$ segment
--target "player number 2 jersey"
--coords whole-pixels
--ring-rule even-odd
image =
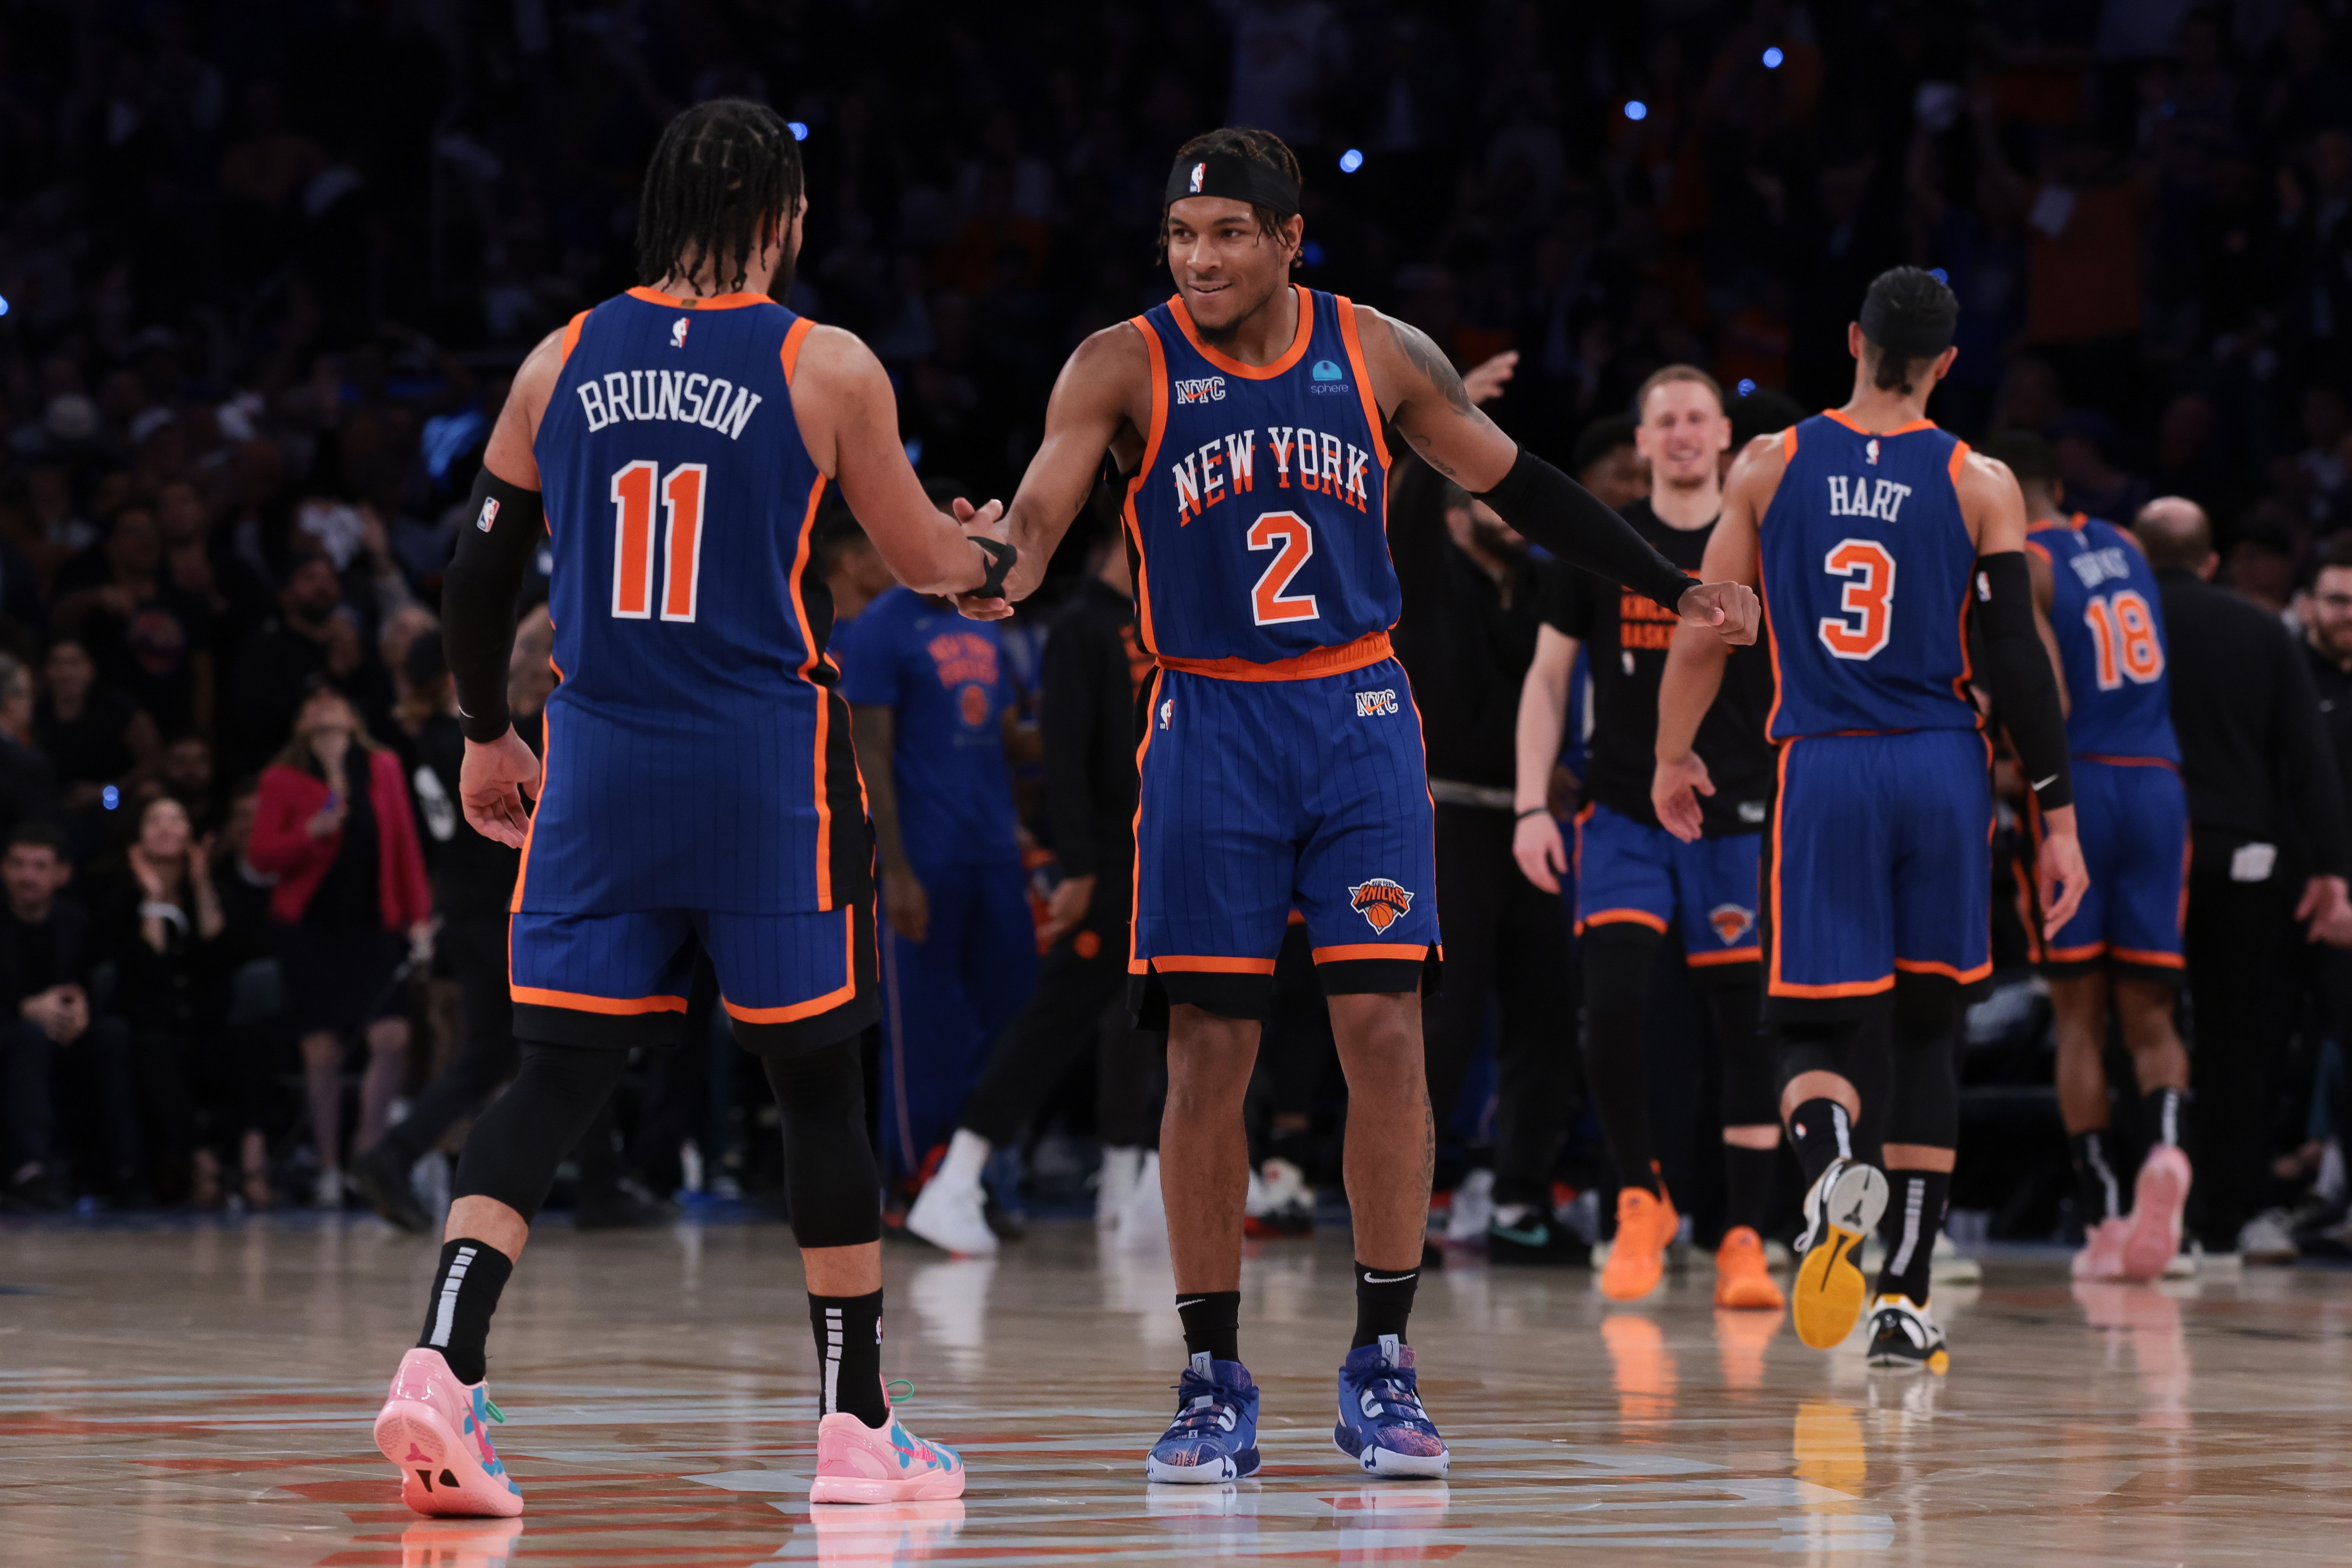
[[[1832,410],[1784,431],[1785,472],[1760,524],[1761,593],[1769,626],[1776,690],[1767,731],[1772,740],[1846,732],[1977,728],[1979,715],[1965,690],[1969,672],[1964,621],[1977,559],[1955,487],[1967,446],[1925,419],[1888,433],[1867,434]]]
[[[550,600],[559,684],[547,705],[545,774],[513,907],[532,912],[583,914],[687,909],[757,914],[819,911],[842,907],[870,885],[866,838],[846,714],[825,649],[832,604],[813,565],[810,533],[824,484],[796,426],[789,380],[809,322],[762,297],[744,293],[690,302],[638,288],[585,312],[567,328],[565,358],[535,442],[553,554]]]
[[[2180,756],[2170,717],[2160,593],[2153,572],[2134,538],[2110,523],[2076,515],[2070,523],[2043,523],[2031,530],[2027,547],[2051,562],[2053,595],[2049,616],[2060,648],[2070,709],[2068,725],[2070,751],[2076,756],[2158,759],[2178,765]]]
[[[1150,353],[1153,413],[1142,465],[1129,482],[1124,518],[1134,556],[1139,633],[1143,647],[1163,660],[1199,667],[1265,665],[1384,637],[1402,607],[1386,538],[1385,484],[1389,459],[1349,300],[1298,287],[1298,327],[1291,346],[1271,365],[1245,366],[1202,342],[1179,298],[1133,319]],[[1367,663],[1387,652],[1381,647],[1362,649]]]

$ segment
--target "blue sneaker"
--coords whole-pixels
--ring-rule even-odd
[[[1333,1435],[1337,1447],[1356,1460],[1366,1473],[1381,1477],[1442,1478],[1447,1474],[1451,1454],[1418,1399],[1413,1352],[1395,1335],[1382,1334],[1377,1343],[1350,1350],[1337,1380],[1339,1417]]]
[[[1213,1360],[1208,1352],[1194,1353],[1178,1385],[1181,1405],[1174,1420],[1146,1458],[1148,1482],[1205,1484],[1233,1482],[1256,1474],[1261,1459],[1255,1444],[1259,1393],[1246,1368],[1238,1362]]]

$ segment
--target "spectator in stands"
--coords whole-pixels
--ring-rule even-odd
[[[55,770],[77,849],[84,855],[95,853],[102,842],[103,816],[135,796],[157,766],[162,747],[154,722],[125,692],[98,680],[96,666],[83,644],[69,637],[53,642],[44,662],[45,689],[33,712],[33,740]]]
[[[134,1204],[146,1196],[139,1179],[141,1148],[129,1058],[128,1033],[118,1018],[93,1018],[89,987],[99,954],[88,912],[59,896],[74,874],[60,829],[38,820],[21,824],[11,833],[0,868],[8,910],[0,921],[0,1006],[7,1010],[0,1033],[7,1099],[5,1167],[10,1206],[41,1210],[59,1208],[72,1196],[60,1166],[59,1131],[71,1126],[90,1152],[76,1169],[73,1188]]]
[[[60,814],[60,802],[53,766],[47,756],[27,744],[36,709],[31,673],[19,659],[0,653],[0,836],[12,831],[21,822],[37,819],[56,819]]]
[[[103,681],[127,695],[167,734],[209,721],[214,700],[211,608],[206,597],[181,587],[164,569],[163,540],[152,510],[133,504],[114,514],[102,542],[68,563],[58,574],[49,619],[55,631],[76,637],[89,651]]]
[[[2270,1083],[2293,1023],[2287,956],[2305,942],[2352,937],[2346,888],[2347,846],[2344,803],[2306,658],[2273,615],[2210,583],[2219,564],[2207,517],[2193,503],[2176,496],[2149,502],[2134,525],[2161,586],[2173,717],[2189,805],[2193,845],[2185,942],[2194,1030],[2192,1089],[2198,1101],[2194,1231],[2208,1254],[2275,1251],[2279,1241],[2254,1225],[2272,1155]]]
[[[331,564],[321,552],[298,557],[286,570],[280,584],[276,624],[250,637],[240,653],[224,690],[226,734],[235,766],[258,766],[282,743],[314,679],[323,675],[340,684],[363,683],[363,649],[355,623],[341,612],[343,590]]]
[[[319,1168],[313,1203],[327,1209],[341,1206],[341,1075],[348,1037],[364,1032],[368,1054],[353,1151],[362,1154],[383,1136],[390,1103],[404,1075],[410,1029],[397,982],[405,948],[422,949],[430,939],[431,905],[410,797],[397,756],[373,742],[350,698],[326,679],[313,679],[296,713],[291,738],[264,774],[247,856],[257,869],[279,877],[270,902],[289,1004],[300,1038]]]

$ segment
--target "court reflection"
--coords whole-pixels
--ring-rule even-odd
[[[1744,1392],[1760,1389],[1765,1384],[1767,1347],[1781,1329],[1785,1314],[1777,1311],[1717,1310],[1713,1316],[1722,1383],[1728,1391]]]
[[[1614,1382],[1619,1395],[1621,1421],[1628,1426],[1661,1426],[1672,1418],[1677,1378],[1676,1364],[1658,1324],[1646,1317],[1619,1313],[1603,1318],[1601,1332],[1612,1360]]]
[[[2179,1302],[2155,1285],[2077,1281],[2072,1283],[2072,1293],[2090,1329],[2102,1331],[2107,1366],[2116,1367],[2121,1355],[2127,1351],[2143,1390],[2138,1425],[2150,1428],[2185,1430],[2190,1426],[2189,1400],[2193,1373]]]
[[[1441,1544],[1435,1533],[1445,1524],[1451,1499],[1446,1482],[1393,1482],[1364,1486],[1353,1493],[1341,1493],[1327,1499],[1339,1518],[1339,1561],[1344,1563],[1380,1562],[1415,1562],[1456,1555],[1462,1548],[1457,1544]]]
[[[963,1527],[966,1513],[963,1499],[886,1504],[810,1504],[807,1521],[795,1534],[805,1532],[814,1537],[814,1560],[824,1568],[859,1568],[919,1560],[949,1548]],[[804,1559],[805,1552],[789,1546],[780,1555]]]

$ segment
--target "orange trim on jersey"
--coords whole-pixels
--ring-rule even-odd
[[[1135,974],[1148,973],[1149,964],[1137,956],[1138,934],[1139,931],[1139,898],[1141,876],[1140,850],[1143,796],[1141,786],[1144,760],[1150,745],[1153,725],[1151,716],[1156,712],[1165,675],[1156,670],[1151,677],[1150,692],[1147,700],[1142,737],[1136,749],[1138,802],[1131,823],[1131,837],[1133,844],[1133,868],[1130,879],[1130,905],[1129,972]],[[1147,329],[1146,338],[1153,337]],[[1129,518],[1132,519],[1131,500]]]
[[[1317,648],[1290,658],[1263,662],[1234,658],[1213,659],[1189,659],[1162,655],[1155,656],[1160,668],[1206,677],[1248,682],[1272,682],[1317,679],[1351,672],[1391,658],[1393,650],[1386,630],[1370,632],[1347,644]]]
[[[1384,437],[1381,416],[1378,408],[1361,345],[1352,301],[1346,296],[1333,296],[1347,357],[1354,373],[1373,448],[1385,474],[1392,462]],[[1384,483],[1384,513],[1386,497]]]
[[[1957,440],[1948,464],[1948,472],[1953,483],[1957,486],[1962,466],[1970,450],[1968,442]]]
[[[584,310],[571,318],[564,331],[560,345],[559,370],[565,363],[578,342],[585,319],[590,312]]]
[[[1149,478],[1161,446],[1168,414],[1167,391],[1168,371],[1162,342],[1146,316],[1131,317],[1129,323],[1139,331],[1147,347],[1150,367],[1150,425],[1141,459],[1128,485],[1122,514],[1127,531],[1132,542],[1135,564],[1135,594],[1138,608],[1139,646],[1147,652],[1155,652],[1147,557],[1137,509],[1137,499]]]
[[[2029,530],[2029,536],[2024,544],[2024,548],[2041,555],[2047,564],[2054,565],[2054,559],[2046,546],[2036,542],[2031,538],[2031,533],[2040,530]]]
[[[669,308],[699,310],[726,310],[775,302],[765,294],[745,291],[702,299],[688,299],[664,294],[649,287],[640,286],[625,290],[629,297],[646,302]]]
[[[551,751],[551,701],[541,711],[542,741],[540,757],[541,768],[538,787],[526,825],[524,843],[520,849],[516,883],[509,903],[509,914],[521,912],[530,856],[535,838],[536,818],[547,797],[551,777],[549,760]],[[550,664],[560,686],[565,678],[551,654]]]
[[[1761,539],[1759,516],[1756,588],[1759,602],[1759,616],[1763,626],[1759,638],[1766,647],[1772,677],[1772,699],[1765,720],[1764,732],[1768,741],[1777,740],[1775,726],[1783,700],[1784,683],[1778,652],[1780,639],[1772,633]]]
[[[606,1016],[639,1016],[658,1013],[686,1013],[688,1005],[685,997],[662,995],[635,998],[611,998],[552,989],[510,984],[511,999],[515,1003],[556,1007]]]
[[[2084,531],[2088,520],[2085,512],[2076,511],[2064,525],[2071,531],[2078,532]],[[2133,538],[2133,542],[2137,547],[2137,540],[2131,536],[2128,530],[2122,530],[2126,538]]]
[[[789,387],[796,370],[797,361],[804,342],[815,323],[804,315],[795,321],[785,335],[780,350],[780,362],[784,378]]]
[[[1782,431],[1782,457],[1784,465],[1794,458],[1799,447],[1799,434],[1796,426],[1790,426]]]
[[[1577,923],[1580,933],[1584,927],[1621,923],[1640,924],[1663,935],[1669,928],[1665,920],[1649,911],[1636,909],[1617,908],[1598,910],[1580,918]]]
[[[2112,766],[2154,767],[2171,771],[2177,773],[2180,771],[2178,764],[2167,759],[2153,757],[2129,756],[2103,753],[2083,753],[2081,760]]]
[[[1804,984],[1771,980],[1768,987],[1769,994],[1803,999],[1827,1000],[1880,994],[1891,990],[1895,983],[1894,974],[1890,973],[1874,981],[1842,983],[1824,984]]]
[[[2185,968],[2185,957],[2179,953],[2126,949],[2118,946],[2108,949],[2109,956],[2119,961],[2167,968]]]
[[[1339,962],[1396,960],[1417,962],[1426,961],[1431,943],[1359,943],[1311,948],[1312,961],[1318,964]]]
[[[1767,890],[1773,942],[1768,967],[1768,992],[1776,994],[1780,994],[1780,950],[1785,944],[1780,898],[1780,874],[1781,843],[1785,830],[1785,802],[1789,755],[1795,742],[1781,743],[1776,765],[1776,795],[1774,813],[1770,824],[1771,856],[1768,872]],[[1777,715],[1779,705],[1779,670],[1775,658],[1775,699],[1772,712]],[[1762,580],[1759,552],[1759,599]],[[1770,721],[1768,716],[1767,735],[1770,734]]]
[[[2076,963],[2096,958],[2108,951],[2108,945],[2104,940],[2073,947],[2048,949],[2040,961],[2057,963]]]
[[[1685,962],[1688,966],[1703,967],[1759,961],[1761,954],[1760,944],[1701,953],[1686,953]]]
[[[1310,342],[1313,330],[1312,291],[1294,283],[1299,320],[1294,340],[1282,355],[1265,366],[1253,366],[1235,361],[1207,345],[1199,336],[1180,294],[1171,296],[1168,302],[1171,316],[1194,351],[1209,363],[1227,374],[1252,380],[1269,380],[1286,373],[1302,359]]]
[[[772,1008],[741,1008],[730,1002],[722,1002],[730,1017],[751,1024],[788,1024],[822,1014],[851,1001],[856,994],[855,907],[845,905],[842,910],[845,926],[845,983],[835,990],[800,1003]]]
[[[1931,973],[1944,976],[1962,984],[1969,984],[1984,979],[1991,973],[1992,964],[1990,957],[1981,964],[1964,972],[1952,965],[1934,961],[1898,959],[1894,960],[1896,971],[1911,973]]]
[[[2012,855],[2011,863],[2015,912],[2027,941],[2029,963],[2040,963],[2046,960],[2045,947],[2032,880],[2032,873],[2024,859]]]
[[[1276,968],[1276,960],[1203,955],[1155,955],[1147,962],[1149,968],[1171,973],[1204,973],[1261,974],[1271,975]]]
[[[1923,417],[1893,429],[1885,431],[1868,431],[1841,410],[1832,408],[1823,410],[1823,416],[1842,425],[1855,433],[1866,436],[1893,437],[1937,428],[1934,421]]]
[[[800,530],[791,577],[791,603],[798,629],[807,653],[798,674],[816,690],[813,768],[814,795],[817,823],[814,868],[816,901],[819,910],[834,909],[830,863],[831,816],[826,777],[830,717],[830,688],[813,680],[815,670],[826,661],[815,645],[804,603],[803,580],[812,556],[814,526],[826,481],[821,472],[813,484]],[[863,795],[862,771],[858,777]]]

